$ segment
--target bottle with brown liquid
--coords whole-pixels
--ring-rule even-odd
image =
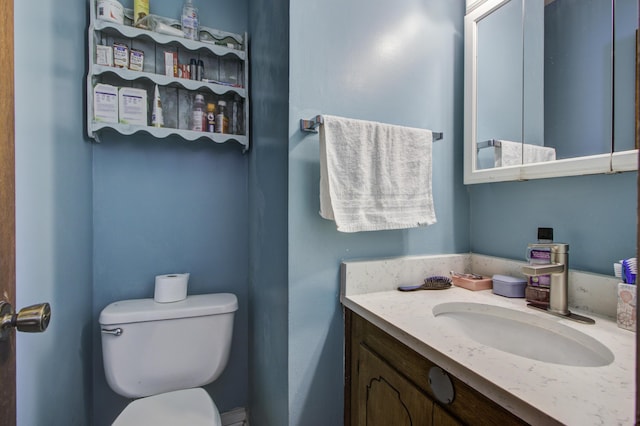
[[[222,100],[218,102],[218,110],[216,115],[215,126],[215,131],[218,133],[222,133],[229,134],[229,120],[227,112],[226,102]]]
[[[211,103],[207,103],[207,113],[206,118],[207,122],[206,131],[212,133],[216,132],[215,131],[215,125],[216,119],[215,108],[216,110],[215,104]]]

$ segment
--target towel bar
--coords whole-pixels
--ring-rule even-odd
[[[304,119],[300,119],[300,130],[304,132],[314,133],[318,133],[317,127],[325,122],[320,114],[308,120]],[[443,132],[433,132],[433,141],[441,140],[443,137]]]

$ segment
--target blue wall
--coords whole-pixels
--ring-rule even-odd
[[[15,2],[15,16],[16,176],[16,206],[17,308],[40,302],[51,302],[52,318],[49,328],[42,334],[17,333],[17,421],[20,426],[59,425],[88,425],[91,396],[91,332],[94,326],[91,315],[92,271],[92,238],[91,145],[83,138],[84,106],[83,95],[86,10],[75,1],[65,0],[53,2],[39,0],[28,2]]]
[[[615,143],[615,151],[622,151],[635,149],[634,125],[635,121],[635,91],[630,89],[635,85],[635,60],[636,38],[635,34],[640,18],[640,2],[636,0],[615,0],[615,40],[614,44],[615,54],[615,74],[616,84],[614,89],[616,113],[614,119]]]
[[[154,140],[150,137],[138,136],[131,140],[114,135],[104,136],[102,144],[94,146],[94,300],[93,304],[94,336],[94,425],[109,424],[129,401],[109,389],[104,377],[98,321],[99,312],[108,304],[117,300],[153,297],[155,275],[177,272],[190,272],[189,294],[232,292],[239,297],[239,309],[236,314],[230,361],[222,376],[207,388],[221,410],[246,405],[248,384],[247,363],[248,303],[247,162],[238,145],[221,146],[202,143],[186,143],[176,140]]]
[[[611,275],[613,262],[636,254],[636,172],[613,175],[582,176],[521,182],[495,183],[469,186],[470,201],[471,251],[519,260],[524,260],[527,243],[535,242],[537,227],[546,226],[555,228],[555,240],[570,244],[570,262],[572,268]],[[608,152],[611,138],[610,88],[611,6],[607,1],[557,0],[545,8],[545,142],[555,145],[560,159],[582,152],[582,155]],[[633,101],[634,81],[632,77],[634,52],[628,47],[637,23],[638,1],[621,0],[616,2],[617,29],[616,33],[617,65],[620,69],[616,76],[616,147],[633,148]],[[589,73],[587,80],[575,78]],[[563,140],[556,146],[554,140]]]
[[[583,176],[536,180],[525,182],[510,182],[474,185],[469,186],[471,206],[471,251],[484,254],[519,260],[524,260],[527,243],[537,241],[537,227],[554,227],[554,240],[570,244],[570,262],[571,268],[603,274],[612,275],[612,263],[618,260],[635,256],[636,250],[636,173],[622,173],[624,174]]]
[[[609,274],[612,261],[635,253],[635,173],[462,186],[463,133],[463,1],[401,0],[397,3],[329,0],[322,3],[302,0],[289,5],[287,0],[218,1],[199,5],[205,24],[235,32],[251,31],[253,147],[249,155],[240,155],[240,146],[187,143],[177,139],[155,140],[146,136],[123,137],[110,133],[99,146],[83,137],[84,98],[83,93],[86,10],[65,0],[54,7],[47,2],[16,2],[16,61],[17,305],[51,301],[54,315],[49,330],[41,335],[18,334],[18,421],[21,426],[48,424],[108,424],[127,403],[105,384],[97,319],[100,309],[116,299],[152,296],[154,275],[174,271],[191,271],[190,293],[232,291],[240,298],[230,364],[221,379],[207,388],[222,411],[238,406],[250,407],[253,425],[321,425],[342,423],[343,325],[339,300],[339,264],[342,259],[474,251],[521,260],[538,226],[554,226],[557,239],[571,244],[572,267]],[[438,223],[423,229],[345,234],[318,216],[318,138],[298,131],[298,119],[326,113],[444,131],[445,138],[434,145],[433,189]],[[176,15],[180,5],[165,0],[153,3],[153,13]]]
[[[611,115],[606,113],[611,111],[611,10],[611,2],[600,0],[557,0],[545,8],[545,144],[556,148],[556,154],[559,159],[607,153],[611,148]]]
[[[522,2],[510,1],[478,22],[477,61],[477,141],[485,141],[489,139],[498,139],[523,142],[523,63],[522,59],[523,43]],[[488,153],[493,154],[491,149],[483,149],[479,155]],[[490,167],[495,166],[491,160]]]
[[[103,134],[102,143],[93,145],[93,189],[94,253],[92,318],[93,354],[93,426],[110,424],[129,401],[109,389],[104,377],[98,319],[100,311],[111,302],[124,299],[153,297],[155,275],[176,272],[190,272],[189,294],[232,292],[238,296],[239,302],[229,364],[219,379],[206,387],[221,411],[248,404],[248,318],[249,314],[248,281],[249,252],[248,241],[248,156],[242,154],[240,145],[233,143],[221,145],[199,141],[186,143],[177,137],[159,140],[143,135],[124,137],[115,133]],[[243,1],[218,1],[209,3],[197,2],[202,25],[239,33],[247,32],[247,3]],[[166,1],[152,3],[152,12],[165,16],[179,16],[181,3]]]
[[[523,139],[525,143],[540,146],[545,146],[544,133],[544,8],[544,3],[535,1],[524,1],[523,36],[524,53],[523,62],[523,98],[524,102],[523,109]]]
[[[251,60],[252,150],[250,154],[249,173],[250,286],[250,305],[249,350],[250,354],[249,388],[251,423],[255,425],[288,425],[288,419],[288,271],[288,222],[287,201],[288,157],[289,27],[289,0],[251,0],[249,4],[249,25],[251,36]]]
[[[615,133],[615,151],[634,150],[635,93],[633,89],[635,82],[635,31],[638,26],[638,0],[616,0],[615,5],[615,41],[611,43],[611,2],[603,0],[557,0],[545,8],[545,119],[545,139],[552,146],[556,147],[558,158],[605,153],[610,150],[612,125],[610,113],[612,92],[611,81],[611,48],[615,49],[614,127]]]
[[[382,0],[326,1],[299,0],[290,5],[290,46],[289,179],[289,425],[342,425],[343,407],[343,321],[339,297],[339,264],[342,259],[433,253],[468,252],[468,197],[462,183],[463,53],[463,1],[438,1],[400,0],[391,4]],[[345,234],[336,231],[335,223],[321,219],[318,213],[319,151],[318,136],[300,133],[298,120],[323,113],[443,131],[444,139],[434,144],[433,187],[437,224],[421,229]]]

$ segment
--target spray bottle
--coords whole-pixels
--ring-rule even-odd
[[[183,36],[188,39],[197,40],[199,39],[198,34],[199,25],[198,18],[198,9],[193,5],[192,0],[186,0],[183,6],[182,13],[181,21],[183,33]]]

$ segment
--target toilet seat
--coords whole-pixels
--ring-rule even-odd
[[[221,426],[221,419],[217,407],[204,389],[196,388],[163,393],[143,398],[131,402],[122,412],[113,423],[114,426],[136,426],[143,425],[166,426],[184,425],[197,426]]]

